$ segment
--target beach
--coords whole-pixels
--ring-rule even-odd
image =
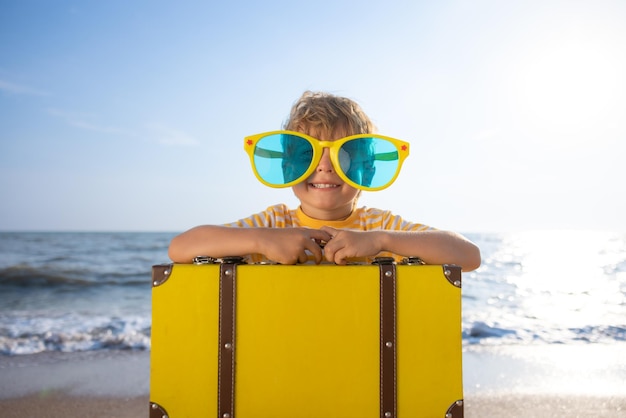
[[[612,397],[592,397],[515,395],[510,397],[476,396],[466,399],[465,417],[557,418],[564,417],[623,417],[626,410],[626,400]],[[0,404],[5,418],[44,417],[91,418],[125,418],[148,417],[148,396],[129,398],[99,397],[56,395],[46,398],[31,396],[6,400],[0,400]]]
[[[0,356],[0,409],[2,417],[54,417],[83,418],[92,417],[129,418],[148,416],[149,388],[149,351],[129,352],[111,351],[113,352],[45,353],[11,357],[7,356]]]
[[[474,234],[469,236],[481,247],[483,262],[478,270],[463,275],[461,330],[462,334],[465,417],[626,417],[626,237],[625,233],[546,231],[499,234]],[[0,233],[0,418],[13,417],[145,417],[149,416],[151,332],[152,320],[150,266],[167,261],[167,249],[172,233]]]
[[[467,347],[464,354],[465,417],[626,417],[626,360],[620,355],[626,348],[625,344],[605,345],[479,348]],[[13,357],[0,356],[0,409],[3,418],[50,417],[82,418],[93,417],[126,418],[147,417],[149,409],[149,384],[150,356],[148,351],[117,351],[113,352],[47,353]]]
[[[574,417],[626,417],[626,357],[626,343],[612,345],[598,344],[485,347],[466,347],[463,355],[465,412],[466,417],[535,417],[539,418]]]

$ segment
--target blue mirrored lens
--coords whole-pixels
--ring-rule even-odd
[[[365,137],[346,142],[341,148],[339,152],[339,159],[342,170],[350,180],[359,185],[368,188],[375,188],[387,185],[394,177],[398,169],[399,161],[399,156],[395,145],[389,141],[381,138],[371,137]]]
[[[254,154],[254,162],[258,175],[266,182],[273,185],[283,185],[298,179],[305,173],[311,164],[313,153],[312,145],[305,139],[298,136],[286,134],[272,134],[264,137],[257,142]]]

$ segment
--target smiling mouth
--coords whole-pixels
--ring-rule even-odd
[[[317,183],[309,183],[310,186],[317,189],[323,189],[336,188],[340,187],[339,185],[335,184]]]

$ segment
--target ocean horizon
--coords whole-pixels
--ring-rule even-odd
[[[115,350],[149,350],[151,325],[151,266],[169,262],[167,247],[175,232],[27,232],[0,232],[0,355],[16,356],[47,352],[73,352]],[[463,274],[462,327],[464,348],[490,349],[508,346],[618,344],[626,341],[626,232],[553,230],[498,233],[466,233],[481,248],[482,264],[478,270]]]

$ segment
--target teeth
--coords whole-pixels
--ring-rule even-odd
[[[338,185],[334,184],[313,184],[312,182],[311,186],[315,188],[321,189],[328,188],[334,188],[339,187]]]

